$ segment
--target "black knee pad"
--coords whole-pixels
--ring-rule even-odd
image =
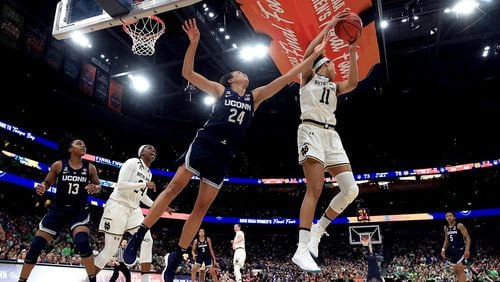
[[[40,236],[35,236],[34,240],[32,241],[31,246],[27,254],[26,253],[25,263],[30,264],[36,264],[38,258],[41,252],[46,249],[47,243],[48,243],[46,239]]]
[[[80,232],[76,234],[75,233],[74,239],[76,247],[80,254],[82,258],[86,258],[91,256],[93,253],[91,247],[90,248],[89,234],[85,232]]]

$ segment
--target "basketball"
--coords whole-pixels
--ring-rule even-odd
[[[334,26],[335,33],[339,38],[349,43],[353,42],[361,35],[363,26],[361,19],[357,14],[351,12],[337,23],[335,27]]]

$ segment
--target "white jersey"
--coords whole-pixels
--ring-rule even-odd
[[[334,113],[336,109],[337,101],[336,92],[337,94],[337,86],[334,82],[330,82],[328,78],[324,76],[316,74],[309,82],[300,89],[300,97],[301,119],[302,120],[308,119],[327,124],[336,125],[336,118]]]
[[[235,235],[234,242],[233,240],[234,244],[233,245],[234,249],[242,248],[245,249],[245,239],[243,231],[239,230],[241,231],[237,231]],[[239,238],[240,236],[242,239],[241,241],[237,242],[237,241]]]
[[[131,158],[124,163],[120,170],[117,184],[110,196],[109,199],[127,206],[131,208],[139,208],[140,202],[142,201],[147,205],[151,200],[147,195],[147,190],[146,183],[152,180],[152,174],[150,170],[140,158]]]

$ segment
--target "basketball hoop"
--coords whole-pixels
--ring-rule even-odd
[[[133,42],[132,47],[132,51],[135,55],[146,56],[150,56],[154,54],[155,50],[155,44],[157,40],[165,31],[165,25],[163,21],[159,17],[155,16],[150,16],[148,17],[141,18],[132,22],[123,24],[123,30],[132,38]]]
[[[360,241],[363,246],[368,247],[370,244],[370,234],[361,234],[360,237]]]
[[[370,253],[374,253],[373,252],[371,241],[371,237],[372,237],[370,233],[364,233],[360,234],[360,241],[363,246],[369,248]]]

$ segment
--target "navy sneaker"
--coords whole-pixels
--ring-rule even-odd
[[[136,232],[135,235],[134,233],[130,239],[129,238],[128,244],[123,254],[123,259],[125,264],[128,265],[132,265],[136,262],[137,258],[137,252],[140,246],[143,239],[144,238],[138,238],[138,236]]]
[[[179,254],[177,252],[173,251],[173,252],[169,253],[164,257],[165,261],[165,267],[162,273],[162,276],[165,282],[173,282],[175,277],[175,273],[177,268],[180,264],[181,262],[181,258]]]

